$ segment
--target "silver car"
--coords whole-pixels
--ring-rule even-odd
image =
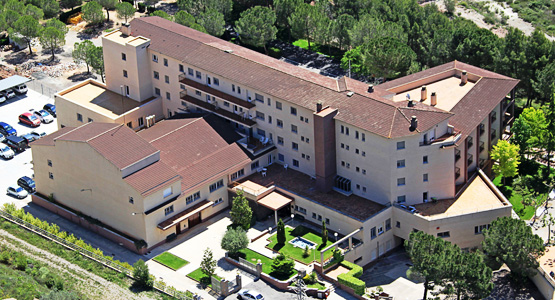
[[[11,195],[19,199],[22,199],[28,196],[28,192],[26,190],[19,186],[14,186],[16,185],[8,187],[7,192],[8,195]]]
[[[254,290],[242,289],[244,290],[240,290],[238,294],[239,294],[240,298],[244,300],[264,300],[264,297],[258,292]]]
[[[4,144],[0,144],[0,156],[5,159],[11,159],[13,158],[15,154],[13,150],[8,146]]]

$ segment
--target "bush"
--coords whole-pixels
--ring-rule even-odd
[[[133,276],[139,285],[146,288],[151,288],[153,285],[153,281],[150,276],[149,269],[145,262],[141,259],[140,258],[133,266]]]
[[[337,276],[338,282],[354,289],[355,293],[359,295],[363,295],[366,287],[365,282],[357,278],[362,275],[363,271],[362,267],[350,262],[346,261],[341,261],[341,265],[351,270],[346,273]]]
[[[294,262],[292,259],[288,258],[282,253],[281,253],[273,260],[272,264],[272,268],[273,270],[272,274],[279,277],[286,277],[290,275],[294,272]]]
[[[240,227],[235,228],[229,227],[227,230],[221,241],[221,247],[232,255],[235,255],[238,251],[247,247],[249,242],[246,232]]]

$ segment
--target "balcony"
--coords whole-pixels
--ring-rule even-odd
[[[491,140],[493,140],[497,137],[496,135],[496,131],[494,128],[491,132],[490,136]]]
[[[490,114],[491,123],[493,123],[497,120],[497,116],[496,112],[492,112],[491,116]]]
[[[273,141],[267,138],[261,137],[262,138],[258,138],[247,136],[238,141],[238,142],[242,147],[250,152],[254,155],[256,155],[262,153],[267,150],[274,147],[274,145]]]
[[[467,157],[467,164],[468,166],[472,164],[473,162],[473,156],[472,154],[468,154]]]
[[[479,126],[479,135],[482,136],[484,134],[485,130],[485,124],[482,124],[482,122]]]
[[[457,162],[461,157],[461,153],[460,149],[456,149],[455,152],[455,162]]]
[[[514,106],[515,102],[515,100],[510,97],[505,97],[505,99],[500,103],[502,103],[501,108],[502,108],[502,112],[506,112],[512,106]]]
[[[467,139],[467,148],[471,148],[473,145],[473,138],[469,136]]]
[[[243,125],[249,127],[253,126],[257,123],[253,120],[224,109],[220,108],[216,105],[211,104],[196,98],[190,96],[185,92],[181,91],[180,94],[180,99],[199,107],[205,110],[216,114],[224,118]]]
[[[455,179],[458,179],[460,176],[460,169],[461,168],[457,167],[455,169]]]
[[[192,87],[193,88],[209,94],[245,108],[248,109],[255,107],[255,103],[238,98],[213,88],[211,86],[203,84],[194,80],[188,79],[185,74],[179,74],[179,82]]]
[[[509,126],[511,126],[514,121],[514,117],[511,113],[507,112],[505,112],[504,116],[503,125],[504,127]]]
[[[484,159],[479,159],[479,167],[482,168],[485,166],[486,160]]]
[[[484,141],[481,141],[479,145],[479,153],[480,153],[485,149],[485,145]]]

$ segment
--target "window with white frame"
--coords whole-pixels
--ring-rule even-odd
[[[200,199],[200,192],[201,191],[197,192],[187,197],[186,198],[186,204],[189,204],[196,201],[196,200]]]
[[[276,108],[276,109],[281,110],[282,110],[282,103],[278,101],[275,102]]]
[[[174,212],[174,206],[172,205],[164,209],[164,212],[166,216]]]
[[[377,237],[376,227],[372,227],[370,232],[371,234],[371,239],[373,239]]]
[[[192,68],[188,68],[188,73],[191,77],[192,76],[194,75],[194,70]]]
[[[223,203],[223,199],[222,198],[218,198],[220,199],[215,200],[213,204],[213,206],[215,206],[221,203]]]
[[[446,238],[450,237],[450,232],[448,231],[444,232],[437,233],[437,236],[442,238]]]
[[[405,178],[398,178],[397,181],[397,185],[400,186],[404,186],[405,184]]]
[[[209,189],[211,193],[219,189],[224,186],[224,182],[223,179],[221,180],[217,181],[219,182],[214,183],[209,186]]]
[[[239,178],[243,176],[244,176],[244,169],[242,169],[238,171],[231,174],[230,176],[231,180],[234,180]]]
[[[168,59],[166,58],[163,59],[164,66],[168,66]]]
[[[256,101],[264,103],[264,99],[263,95],[262,95],[255,93],[255,99]]]
[[[397,168],[404,168],[405,166],[405,161],[404,159],[402,160],[397,160]]]
[[[152,59],[154,62],[158,62],[158,56],[156,54],[152,54]]]

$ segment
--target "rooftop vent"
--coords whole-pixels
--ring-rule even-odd
[[[408,107],[414,107],[415,105],[414,101],[409,99],[408,100]]]
[[[463,70],[461,74],[461,85],[465,85],[468,81],[468,75],[466,70]]]
[[[225,49],[224,52],[229,53],[233,53],[233,50],[231,49]]]
[[[354,92],[350,91],[347,93],[348,98],[349,97],[350,97],[354,95]]]
[[[131,32],[129,23],[122,23],[122,25],[120,29],[120,31],[123,35],[127,36],[131,35]]]
[[[417,118],[416,116],[412,116],[411,121],[410,131],[413,131],[417,129],[417,125],[418,123]]]
[[[421,91],[421,101],[425,101],[427,98],[427,90],[426,86],[422,86]]]
[[[436,92],[432,92],[431,97],[431,104],[432,106],[436,106],[437,104],[437,97]]]
[[[369,85],[368,89],[368,93],[373,93],[374,91],[374,86],[373,85]]]
[[[318,112],[322,111],[323,107],[323,106],[322,102],[318,101],[320,102],[317,102],[316,106],[317,112]]]

